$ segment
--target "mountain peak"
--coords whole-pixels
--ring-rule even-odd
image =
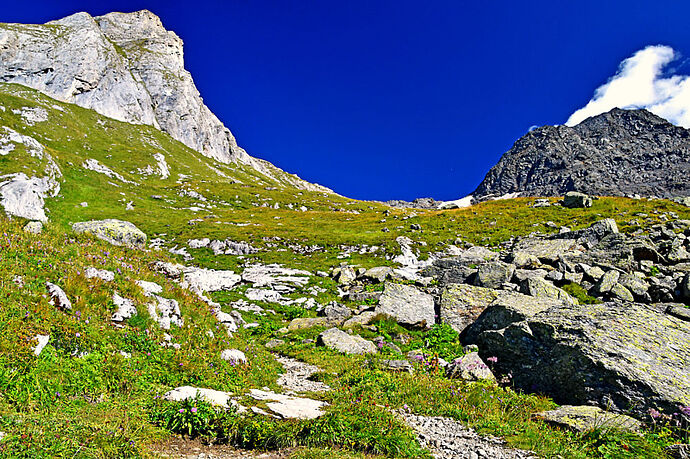
[[[670,197],[690,195],[690,185],[686,179],[690,174],[690,131],[674,125],[644,109],[630,110],[616,108],[608,112],[587,119],[575,126],[545,126],[534,130],[517,140],[513,146],[488,173],[473,195],[476,199],[483,200],[510,195],[537,196],[556,196],[574,190],[596,195],[626,196],[631,195]]]

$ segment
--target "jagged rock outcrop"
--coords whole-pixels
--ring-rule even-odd
[[[516,194],[526,196],[560,196],[569,191],[578,191],[594,195],[628,196],[637,195],[669,198],[690,195],[690,131],[674,125],[644,109],[636,110],[613,109],[609,112],[590,118],[575,126],[543,126],[523,135],[489,172],[472,195],[475,199],[482,200]]]
[[[42,25],[0,24],[0,81],[21,84],[38,90],[61,101],[73,103],[121,121],[155,126],[196,151],[223,163],[235,162],[245,164],[278,181],[300,188],[322,191],[330,191],[323,187],[306,182],[293,175],[285,173],[268,162],[251,157],[237,143],[233,135],[203,102],[190,74],[184,67],[182,40],[173,32],[165,29],[160,19],[149,11],[143,10],[131,13],[111,13],[97,18],[82,12]]]

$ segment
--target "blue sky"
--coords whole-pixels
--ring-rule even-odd
[[[206,103],[233,132],[241,145],[251,154],[350,197],[379,200],[430,197],[443,200],[457,199],[471,192],[505,151],[533,125],[561,124],[591,100],[595,90],[615,74],[621,62],[647,46],[663,44],[675,49],[675,58],[662,72],[688,73],[684,54],[690,54],[690,36],[687,32],[690,3],[678,1],[471,1],[249,1],[46,1],[5,2],[0,10],[0,22],[41,23],[84,10],[96,16],[111,11],[152,10],[185,41],[185,60]]]

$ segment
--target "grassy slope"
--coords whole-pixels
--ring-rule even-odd
[[[444,212],[392,210],[383,205],[287,188],[240,166],[217,164],[150,127],[121,123],[73,105],[63,104],[21,86],[0,84],[0,124],[37,139],[59,165],[64,175],[60,197],[47,201],[51,222],[45,235],[31,236],[20,231],[20,223],[0,219],[2,246],[0,261],[0,397],[1,429],[10,435],[0,446],[13,455],[125,456],[146,454],[148,444],[165,433],[148,422],[152,397],[176,385],[191,384],[238,392],[251,387],[275,386],[278,367],[261,344],[277,336],[288,341],[279,351],[321,365],[324,379],[336,390],[324,396],[332,405],[328,416],[315,423],[274,423],[259,419],[235,428],[247,446],[310,445],[318,447],[341,446],[387,454],[414,455],[416,450],[401,446],[409,442],[409,432],[392,419],[384,406],[407,406],[419,413],[452,415],[481,430],[506,436],[514,445],[533,449],[543,454],[570,457],[658,457],[663,433],[650,433],[644,438],[615,436],[591,437],[567,434],[529,420],[530,413],[553,405],[548,400],[507,390],[449,382],[432,368],[419,368],[415,376],[385,373],[360,358],[347,358],[302,342],[321,331],[314,329],[282,336],[276,332],[292,317],[313,314],[293,307],[276,308],[278,315],[268,318],[245,314],[246,320],[260,322],[259,329],[241,331],[231,340],[219,333],[210,339],[203,331],[217,328],[207,306],[149,270],[149,263],[166,255],[117,248],[69,233],[69,222],[115,217],[131,221],[152,237],[161,236],[169,246],[184,246],[189,238],[245,240],[265,250],[249,257],[215,256],[207,249],[188,250],[201,266],[235,268],[254,261],[280,262],[293,267],[324,270],[339,263],[343,245],[377,245],[383,249],[374,254],[352,255],[347,261],[367,266],[387,264],[386,255],[397,253],[396,236],[405,235],[414,240],[421,253],[442,250],[457,239],[493,246],[515,235],[554,231],[546,222],[578,228],[604,217],[614,217],[625,231],[637,228],[628,223],[634,218],[643,226],[659,221],[664,212],[674,211],[681,218],[690,218],[690,209],[669,202],[604,198],[587,210],[529,207],[530,199],[489,202],[470,208]],[[182,349],[161,348],[163,334],[145,316],[145,299],[132,282],[137,279],[153,280],[165,286],[167,296],[179,299],[187,325],[171,333]],[[381,321],[376,331],[358,330],[366,338],[383,334],[398,343],[404,352],[426,345],[424,335]],[[113,289],[137,300],[141,314],[121,329],[108,321],[113,307],[110,296]],[[19,144],[14,152],[0,158],[0,172],[41,173],[44,163],[27,157]],[[59,283],[76,304],[73,313],[58,312],[45,299],[45,280]],[[233,347],[247,349],[252,365],[248,368],[229,366],[218,358],[220,350]],[[171,177],[143,176],[135,171],[154,165],[153,153],[163,153],[171,170]],[[39,106],[47,109],[49,120],[30,126],[11,110]],[[136,184],[126,183],[80,167],[86,158],[94,158]],[[115,286],[82,277],[86,265],[117,271]],[[35,334],[50,334],[53,340],[38,359],[30,352]],[[336,285],[328,278],[311,281],[326,290],[316,298],[323,303],[336,298]],[[286,246],[318,244],[322,249],[310,255],[298,255]],[[241,290],[214,295],[223,305],[242,297]],[[182,190],[194,190],[207,198],[207,202],[180,195]],[[15,275],[24,276],[24,288],[12,282]],[[287,209],[288,205],[309,207],[307,212]],[[275,248],[262,239],[280,237]],[[132,359],[120,357],[119,350],[132,351]],[[212,208],[193,211],[188,208],[211,204]],[[422,231],[410,230],[411,223],[421,224]],[[75,358],[73,352],[89,352],[87,357]],[[280,209],[254,206],[265,202]],[[134,210],[124,210],[133,201]]]

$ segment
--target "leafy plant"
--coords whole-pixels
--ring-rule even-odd
[[[578,300],[580,304],[597,304],[602,302],[594,297],[590,296],[584,288],[578,284],[574,283],[568,283],[563,286],[562,289],[572,296]]]
[[[455,358],[463,354],[462,346],[459,340],[459,333],[452,328],[449,324],[442,323],[440,324],[434,324],[424,337],[426,349],[442,358],[447,360]]]
[[[214,421],[219,417],[212,405],[201,398],[196,397],[192,399],[188,399],[178,402],[167,402],[155,408],[151,415],[151,420],[173,432],[187,435],[191,437],[196,437],[202,435],[212,434]]]

